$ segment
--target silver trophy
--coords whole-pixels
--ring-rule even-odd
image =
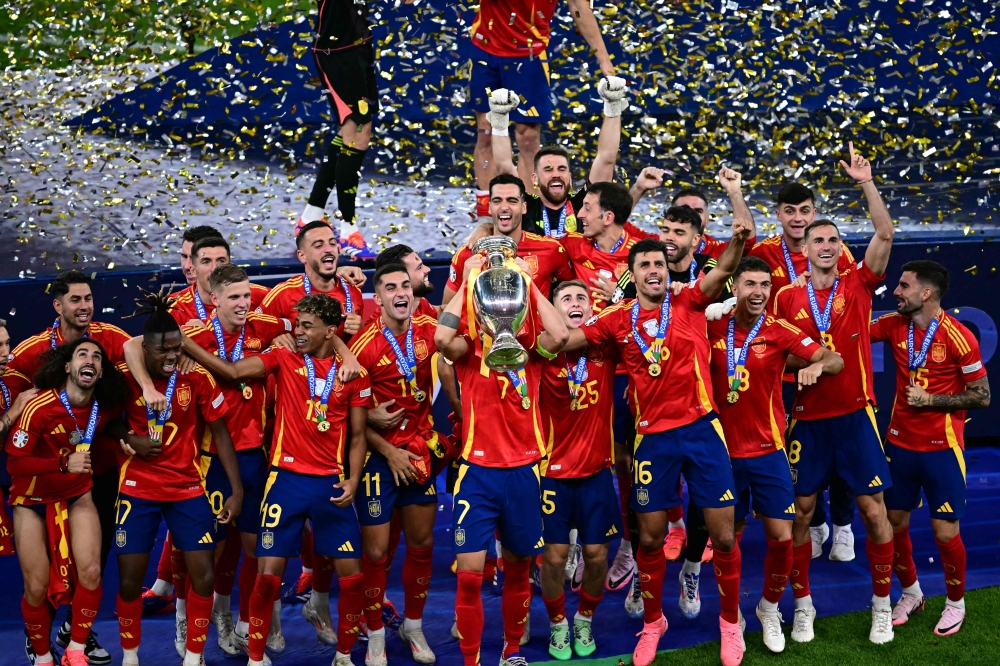
[[[497,372],[515,371],[523,368],[528,359],[528,351],[515,339],[524,323],[528,311],[529,289],[524,277],[518,272],[503,265],[506,260],[516,256],[517,243],[507,236],[495,235],[483,238],[476,242],[474,250],[477,254],[486,253],[491,265],[482,271],[472,286],[476,319],[482,329],[493,338],[493,343],[484,359],[486,366]]]

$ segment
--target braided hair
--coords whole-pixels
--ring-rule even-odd
[[[169,311],[175,300],[168,297],[170,287],[165,285],[157,294],[139,287],[142,297],[134,299],[137,306],[133,314],[125,318],[132,318],[142,316],[147,316],[143,328],[144,343],[154,344],[158,335],[161,341],[165,335],[175,332],[180,333],[180,327]]]

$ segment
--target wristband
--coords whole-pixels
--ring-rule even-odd
[[[558,354],[549,352],[542,347],[539,337],[539,340],[536,344],[536,349],[537,353],[547,360],[551,361],[557,358]]]
[[[460,318],[455,314],[448,312],[443,312],[440,316],[438,321],[439,325],[456,330],[458,329],[460,322]]]

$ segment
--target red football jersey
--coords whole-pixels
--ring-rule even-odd
[[[711,347],[711,371],[713,392],[731,458],[748,458],[763,455],[784,447],[786,420],[782,399],[782,375],[787,357],[792,354],[807,361],[822,347],[800,330],[784,320],[768,315],[751,344],[737,391],[740,396],[736,403],[728,403],[727,396],[730,390],[727,360],[727,336],[730,316],[708,323],[708,334]],[[738,361],[740,352],[749,330],[736,326],[734,332],[734,360]]]
[[[487,53],[502,57],[526,58],[530,56],[537,57],[545,51],[550,38],[550,24],[554,14],[557,0],[481,0],[478,12],[475,17],[471,32],[473,44]]]
[[[862,262],[840,273],[839,284],[830,313],[831,318],[829,330],[821,337],[811,309],[806,287],[786,286],[773,300],[774,315],[789,321],[815,340],[843,356],[845,367],[838,375],[822,376],[815,385],[804,388],[797,394],[792,413],[793,419],[816,420],[848,414],[875,403],[869,330],[872,307],[872,294],[875,287],[885,277],[876,275]],[[831,296],[831,288],[815,291],[820,314],[824,312],[827,301]]]
[[[89,491],[92,485],[93,474],[64,474],[59,471],[59,457],[75,452],[76,448],[70,441],[71,434],[78,428],[86,433],[92,405],[73,407],[75,419],[71,417],[60,400],[58,390],[51,389],[41,392],[27,404],[6,448],[8,455],[8,470],[12,478],[10,505],[47,504],[76,497]],[[98,444],[97,433],[103,433],[109,422],[119,419],[122,410],[120,406],[116,408],[100,408],[92,449]],[[25,470],[30,461],[36,464],[35,470]],[[47,471],[37,471],[41,466]]]
[[[604,345],[565,353],[543,364],[540,395],[540,409],[542,416],[546,456],[541,465],[541,474],[553,478],[581,478],[593,475],[613,464],[614,377],[618,358],[613,349]],[[572,395],[569,378],[574,375],[579,359],[586,357],[586,369],[581,384],[576,390],[577,409],[571,409]]]
[[[523,231],[518,244],[518,256],[524,259],[529,265],[532,279],[544,297],[549,298],[552,281],[574,280],[575,276],[565,249],[559,240]],[[473,256],[473,252],[464,245],[453,257],[447,287],[457,292],[460,288],[466,261]]]
[[[304,275],[299,275],[276,285],[264,299],[259,310],[274,317],[283,318],[295,323],[297,314],[293,307],[306,295],[304,284]],[[356,287],[347,282],[350,299],[350,308],[343,286],[344,282],[339,279],[335,279],[335,289],[329,292],[322,292],[312,285],[311,290],[313,294],[323,293],[339,301],[344,315],[354,312],[361,314],[363,310],[363,299],[361,291]],[[343,337],[344,326],[343,322],[337,329],[337,334]]]
[[[148,459],[130,455],[121,462],[119,492],[130,496],[153,501],[173,501],[190,499],[204,493],[201,469],[201,448],[207,436],[206,424],[225,417],[229,406],[211,374],[199,366],[194,372],[178,376],[170,406],[170,413],[163,429],[161,454]],[[140,436],[149,434],[146,405],[140,386],[128,369],[122,364],[121,368],[125,375],[130,389],[125,415],[131,430]],[[158,392],[165,393],[169,379],[154,379],[153,383]]]
[[[206,324],[214,317],[215,308],[210,299],[203,300],[206,316],[200,317],[195,300],[196,285],[191,285],[183,290],[170,294],[170,298],[177,298],[171,307],[170,312],[179,325],[185,325],[192,320],[199,320]],[[262,303],[270,291],[267,287],[251,283],[251,310],[257,309]]]
[[[428,316],[436,320],[438,316],[437,308],[426,298],[420,298],[417,304],[417,309],[413,312],[413,316],[423,315]],[[378,317],[378,311],[376,308],[374,316]]]
[[[782,247],[782,235],[777,235],[765,239],[753,245],[749,242],[747,246],[752,248],[747,255],[761,258],[772,268],[770,300],[767,305],[768,309],[773,309],[773,302],[778,292],[784,287],[790,285],[792,279],[789,275]],[[809,262],[807,258],[801,251],[795,252],[790,251],[789,255],[797,276],[808,270]],[[837,269],[842,273],[856,263],[848,247],[842,243],[842,253],[838,261]]]
[[[320,476],[344,473],[345,451],[349,427],[350,407],[368,407],[371,397],[371,386],[367,372],[362,368],[360,376],[344,385],[336,379],[327,404],[326,419],[330,424],[330,429],[324,432],[319,431],[315,411],[319,406],[327,375],[335,358],[313,359],[316,375],[315,396],[310,396],[307,368],[302,355],[285,349],[276,348],[261,356],[268,373],[274,373],[276,377],[276,409],[274,439],[272,444],[271,465],[297,473]]]
[[[882,316],[870,325],[871,342],[886,342],[891,349],[895,361],[897,382],[892,415],[887,437],[889,441],[903,448],[918,451],[932,451],[953,448],[964,448],[964,429],[966,410],[947,411],[935,408],[911,407],[906,401],[906,390],[910,383],[907,343],[910,318],[896,313]],[[976,338],[967,327],[943,311],[939,316],[940,322],[923,365],[916,370],[913,382],[933,394],[956,394],[966,391],[966,385],[987,375]],[[927,332],[914,325],[914,347],[918,355]]]
[[[433,428],[432,403],[434,387],[434,354],[436,350],[434,336],[437,326],[437,319],[424,315],[416,315],[410,320],[413,331],[413,346],[416,363],[416,380],[418,389],[425,393],[425,400],[417,402],[413,390],[400,368],[397,356],[383,333],[384,324],[381,317],[376,317],[354,337],[350,348],[369,376],[372,392],[371,406],[375,407],[386,401],[395,400],[393,412],[400,408],[405,409],[405,415],[394,430],[375,430],[389,442],[398,447],[402,447],[417,433],[429,437]],[[400,350],[405,354],[407,333],[395,337]]]
[[[671,297],[670,319],[661,354],[661,374],[657,378],[648,374],[649,364],[633,338],[631,319],[633,300],[625,301],[609,307],[582,328],[590,345],[595,346],[606,342],[614,344],[623,358],[631,380],[630,389],[637,406],[636,417],[637,431],[640,435],[658,433],[689,424],[714,410],[712,395],[706,327],[705,310],[713,300],[707,297],[696,282],[694,287],[684,289],[679,296]],[[648,345],[655,337],[661,309],[648,310],[640,309],[636,325]]]
[[[616,248],[614,253],[608,253],[598,248],[593,240],[576,233],[569,233],[560,239],[567,252],[577,279],[582,280],[590,293],[592,285],[591,279],[599,275],[614,283],[628,270],[628,254],[632,246],[641,239],[631,235],[626,229],[623,233],[623,242]],[[607,304],[603,299],[593,300],[594,313],[599,313]]]
[[[529,351],[529,360],[524,369],[529,408],[525,410],[521,394],[507,373],[497,373],[487,368],[468,330],[467,313],[464,308],[458,333],[464,336],[468,345],[467,353],[453,363],[462,396],[462,459],[472,464],[485,467],[512,468],[537,462],[544,454],[541,415],[539,408],[539,383],[544,359],[534,351],[543,328],[537,309],[536,297],[532,291],[524,324],[517,337],[518,342]]]
[[[249,450],[263,446],[264,430],[268,420],[267,407],[268,399],[266,378],[246,381],[245,385],[251,397],[247,399],[239,383],[222,383],[221,387],[228,408],[225,418],[227,427],[237,451]],[[244,326],[243,357],[260,355],[270,344],[273,339],[292,330],[291,323],[286,319],[280,319],[264,314],[250,312]],[[201,347],[218,355],[218,346],[213,326],[205,328],[185,330],[190,338]],[[236,343],[240,336],[240,332],[228,333],[224,332],[226,358],[231,359]],[[210,432],[206,432],[202,445],[203,450],[213,453],[217,451]]]

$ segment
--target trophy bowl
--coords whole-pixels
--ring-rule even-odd
[[[515,338],[523,326],[528,311],[529,293],[528,285],[521,273],[505,266],[503,262],[516,256],[517,243],[506,236],[489,236],[478,241],[473,248],[479,254],[485,253],[491,264],[480,273],[472,286],[475,315],[481,329],[493,338],[493,343],[483,360],[489,368],[497,372],[515,371],[523,368],[528,359],[528,352]]]

